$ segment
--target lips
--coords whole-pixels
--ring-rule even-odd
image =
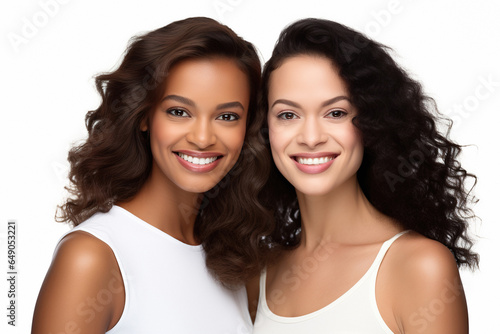
[[[174,153],[181,165],[190,171],[198,173],[203,173],[208,172],[214,169],[218,164],[223,155],[217,152],[207,152],[185,151],[176,151],[172,153]]]
[[[320,152],[316,153],[303,153],[290,156],[299,170],[305,173],[310,174],[316,174],[321,173],[327,170],[333,163],[338,154],[324,152]]]

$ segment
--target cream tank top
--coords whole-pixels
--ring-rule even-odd
[[[328,305],[314,312],[299,317],[283,317],[272,313],[267,304],[266,297],[266,272],[264,271],[260,278],[260,291],[258,307],[253,334],[291,334],[306,333],[355,334],[393,334],[382,318],[378,309],[375,296],[375,286],[377,274],[381,263],[388,249],[395,240],[408,231],[403,231],[383,243],[374,261],[368,270],[359,281],[340,297]]]
[[[114,275],[122,275],[125,291],[125,304],[123,312],[117,324],[107,333],[112,334],[200,333],[227,334],[246,334],[251,332],[252,325],[248,310],[248,303],[245,289],[229,290],[216,281],[208,271],[205,264],[205,256],[201,245],[194,246],[183,243],[135,216],[119,206],[113,206],[108,213],[97,213],[67,233],[78,231],[84,231],[98,238],[111,248],[116,258],[120,271]],[[109,295],[103,292],[102,296],[96,296],[96,302],[109,300]],[[116,285],[108,291],[117,291]]]

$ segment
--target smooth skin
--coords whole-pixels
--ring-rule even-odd
[[[270,310],[279,316],[294,317],[308,314],[324,307],[340,297],[361,278],[371,265],[382,244],[403,229],[397,222],[377,211],[365,197],[356,179],[356,173],[362,160],[363,151],[362,136],[352,122],[358,111],[349,103],[349,91],[331,61],[319,56],[302,55],[289,58],[271,74],[268,100],[270,108],[268,112],[269,135],[273,158],[279,170],[296,189],[301,213],[302,233],[300,245],[295,249],[284,254],[276,264],[267,268],[266,297]],[[467,308],[458,270],[451,252],[443,245],[414,232],[409,232],[394,242],[382,262],[376,284],[376,300],[382,318],[393,333],[418,334],[459,334],[468,332]],[[319,172],[309,166],[300,166],[299,160],[312,155],[317,157],[334,158],[326,170]],[[250,305],[255,307],[258,296],[258,278],[248,285]],[[313,270],[303,270],[312,257],[318,266]]]
[[[201,194],[216,185],[237,161],[244,141],[250,91],[247,76],[233,60],[220,58],[183,61],[172,68],[167,78],[165,96],[140,127],[144,131],[149,131],[153,156],[153,165],[150,177],[132,201],[117,204],[157,228],[187,244],[200,244],[193,234],[193,227]],[[58,245],[55,256],[42,286],[35,309],[32,334],[63,333],[105,333],[116,325],[123,311],[125,300],[124,285],[117,262],[111,249],[105,244],[93,236],[84,232],[79,231],[68,234]],[[213,169],[197,171],[195,166],[187,165],[179,160],[178,151],[187,152],[193,155],[216,155],[218,159]]]

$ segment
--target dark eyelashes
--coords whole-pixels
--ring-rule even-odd
[[[328,112],[327,115],[332,115],[334,119],[335,118],[340,118],[346,116],[348,114],[347,112],[340,109],[336,109]]]
[[[225,113],[220,115],[215,119],[218,119],[231,122],[232,121],[236,121],[240,119],[241,118],[238,114],[234,113]],[[225,117],[229,117],[231,119],[224,119]]]
[[[341,109],[335,109],[327,112],[324,117],[339,119],[344,117],[348,115],[348,112],[345,111]],[[300,117],[293,112],[291,111],[284,111],[277,114],[276,117],[281,120],[292,120]]]
[[[166,113],[174,117],[179,117],[183,118],[186,117],[191,117],[191,116],[188,111],[182,108],[176,107],[172,108],[166,109]],[[242,117],[239,114],[231,112],[226,112],[216,117],[217,120],[221,120],[229,122],[233,122],[238,120]]]
[[[167,109],[166,112],[167,113],[173,116],[178,117],[185,117],[189,116],[189,113],[185,110],[181,108],[169,108],[171,109]],[[188,116],[184,116],[185,113]]]
[[[279,113],[276,117],[279,119],[288,120],[295,119],[293,118],[297,117],[293,112],[286,111]],[[287,116],[291,116],[292,117],[287,117]]]

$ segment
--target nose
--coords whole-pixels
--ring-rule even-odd
[[[310,148],[314,148],[319,145],[325,143],[327,140],[327,136],[325,132],[324,132],[320,123],[320,120],[315,117],[307,117],[304,122],[300,133],[297,139],[299,144],[307,145]]]
[[[192,143],[200,149],[205,149],[215,144],[216,140],[216,135],[212,123],[210,119],[204,118],[197,118],[194,122],[187,136],[186,137],[188,142]]]

